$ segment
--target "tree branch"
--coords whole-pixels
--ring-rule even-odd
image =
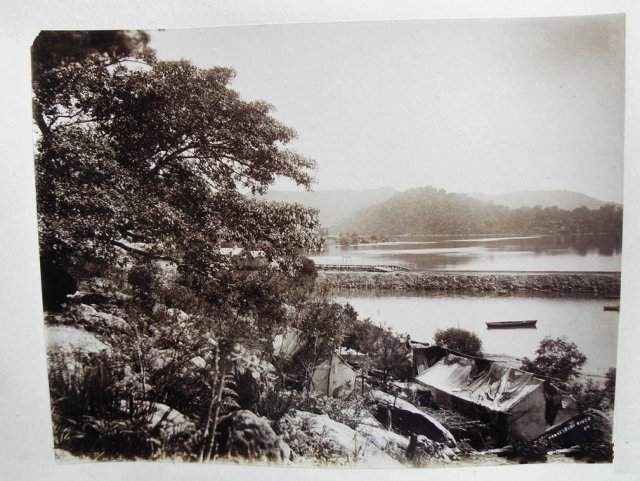
[[[172,257],[164,255],[160,255],[130,246],[122,242],[113,240],[112,244],[128,252],[144,256],[152,259],[161,260],[166,260],[178,263],[178,260]]]

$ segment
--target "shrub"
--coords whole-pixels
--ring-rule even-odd
[[[554,378],[563,381],[569,381],[578,375],[587,358],[578,349],[575,343],[568,341],[565,337],[553,338],[547,336],[541,342],[536,352],[536,357],[532,360],[524,357],[521,367],[522,370],[536,374]]]
[[[512,439],[510,443],[511,449],[507,457],[518,459],[519,462],[523,464],[531,462],[545,462],[547,458],[547,454],[549,447],[546,442],[537,440],[529,441],[522,439]]]
[[[607,409],[606,408],[608,404],[606,390],[598,383],[590,379],[589,379],[584,383],[576,383],[572,385],[570,391],[576,402],[580,410],[585,410],[591,408],[599,410]]]
[[[610,407],[613,407],[615,400],[616,371],[616,368],[610,368],[605,375],[606,380],[605,383],[604,388],[606,395],[606,397]]]
[[[482,343],[478,336],[474,333],[463,329],[455,328],[450,328],[445,330],[437,330],[434,337],[435,342],[442,347],[473,356],[477,356],[482,354]]]

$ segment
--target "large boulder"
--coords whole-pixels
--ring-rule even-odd
[[[451,448],[442,443],[433,441],[423,435],[414,435],[411,436],[406,452],[407,457],[415,466],[422,466],[428,464],[433,461],[448,463],[458,458]]]
[[[98,339],[93,335],[81,329],[70,326],[47,326],[45,333],[46,337],[47,353],[49,361],[49,368],[63,371],[68,375],[83,372],[94,360],[110,354],[110,347]]]
[[[363,424],[355,430],[377,448],[384,452],[396,460],[402,462],[406,461],[406,454],[409,444],[409,439],[392,431],[389,431],[375,426]]]
[[[77,354],[87,356],[108,352],[109,346],[99,340],[93,335],[81,329],[70,326],[46,326],[46,336],[47,350],[50,355],[60,354],[63,355]]]
[[[218,435],[217,452],[218,456],[240,457],[250,461],[261,462],[281,463],[286,462],[290,459],[291,451],[289,447],[272,429],[267,419],[260,417],[248,410],[239,410],[225,416],[219,420],[217,428]]]
[[[376,428],[371,427],[371,431],[367,433],[367,428],[363,428],[363,432],[359,432],[343,424],[330,419],[327,415],[321,415],[303,411],[292,410],[280,419],[276,426],[283,438],[300,458],[301,463],[307,462],[313,464],[348,465],[356,465],[366,467],[374,467],[395,468],[402,467],[401,463],[386,453],[380,448],[385,442]]]
[[[440,423],[435,419],[419,409],[412,404],[404,400],[378,390],[374,390],[370,392],[370,396],[376,416],[387,428],[392,427],[396,430],[404,434],[409,435],[414,434],[419,435],[423,435],[433,441],[443,443],[450,447],[455,447],[456,441],[453,435]]]
[[[142,410],[145,414],[149,429],[156,429],[163,437],[193,433],[196,428],[195,423],[186,416],[177,410],[167,405],[160,403],[145,401],[135,403],[135,410]],[[130,406],[127,401],[123,400],[120,403],[120,408],[123,413],[127,412]]]
[[[74,307],[73,312],[78,323],[84,324],[89,326],[95,330],[111,330],[126,331],[129,327],[127,322],[121,317],[108,313],[97,311],[94,307],[84,304],[80,304]]]
[[[594,409],[589,409],[574,416],[562,423],[556,425],[550,428],[538,437],[538,441],[543,441],[557,447],[570,447],[576,445],[594,443],[610,443],[612,439],[612,426],[610,421],[606,415],[602,412]]]

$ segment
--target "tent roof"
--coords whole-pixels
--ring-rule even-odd
[[[474,360],[452,354],[447,355],[415,379],[420,383],[432,387],[454,396],[483,406],[495,411],[507,412],[523,399],[542,385],[544,381],[535,377],[530,373],[504,366],[493,362],[488,369],[477,372]]]

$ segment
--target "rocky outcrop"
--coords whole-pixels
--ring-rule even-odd
[[[46,326],[46,343],[50,369],[61,369],[65,372],[67,376],[84,371],[91,362],[93,360],[110,354],[110,346],[97,339],[95,336],[81,329],[70,326]]]
[[[423,435],[412,435],[406,453],[407,459],[417,466],[421,466],[429,463],[434,460],[447,463],[457,459],[457,456],[451,448],[442,443],[432,441],[427,437]]]
[[[392,431],[389,431],[382,428],[369,425],[362,425],[356,428],[356,431],[365,438],[373,445],[393,458],[398,461],[403,462],[407,459],[406,455],[409,444],[409,439]]]
[[[386,453],[377,445],[382,445],[386,441],[381,437],[374,442],[371,438],[379,434],[374,430],[367,434],[358,432],[343,424],[330,419],[327,415],[319,415],[303,411],[293,410],[278,421],[276,428],[298,457],[298,461],[302,463],[357,466],[395,468],[402,467],[401,463]]]
[[[272,429],[267,419],[260,417],[248,410],[239,410],[220,418],[217,429],[218,433],[217,454],[222,457],[240,457],[246,460],[257,462],[284,463],[291,458],[291,449]]]
[[[91,334],[81,329],[70,326],[46,326],[46,333],[47,350],[49,354],[54,354],[69,355],[73,353],[89,356],[95,354],[103,353],[109,351],[109,346],[99,340]]]
[[[443,443],[450,447],[454,447],[456,443],[454,436],[440,423],[435,419],[408,402],[381,391],[374,390],[369,394],[373,405],[374,412],[383,424],[388,423],[390,415],[391,426],[393,429],[407,435],[423,435],[433,441]]]
[[[91,330],[97,330],[101,331],[108,330],[126,331],[129,327],[127,321],[120,317],[112,314],[98,311],[94,307],[84,304],[79,304],[78,306],[74,306],[71,311],[77,322],[84,325],[90,326]]]
[[[591,443],[610,443],[612,439],[612,426],[610,421],[606,415],[602,412],[594,409],[589,409],[574,416],[562,423],[552,427],[539,436],[538,440],[551,444],[557,447],[569,447],[582,444]]]

